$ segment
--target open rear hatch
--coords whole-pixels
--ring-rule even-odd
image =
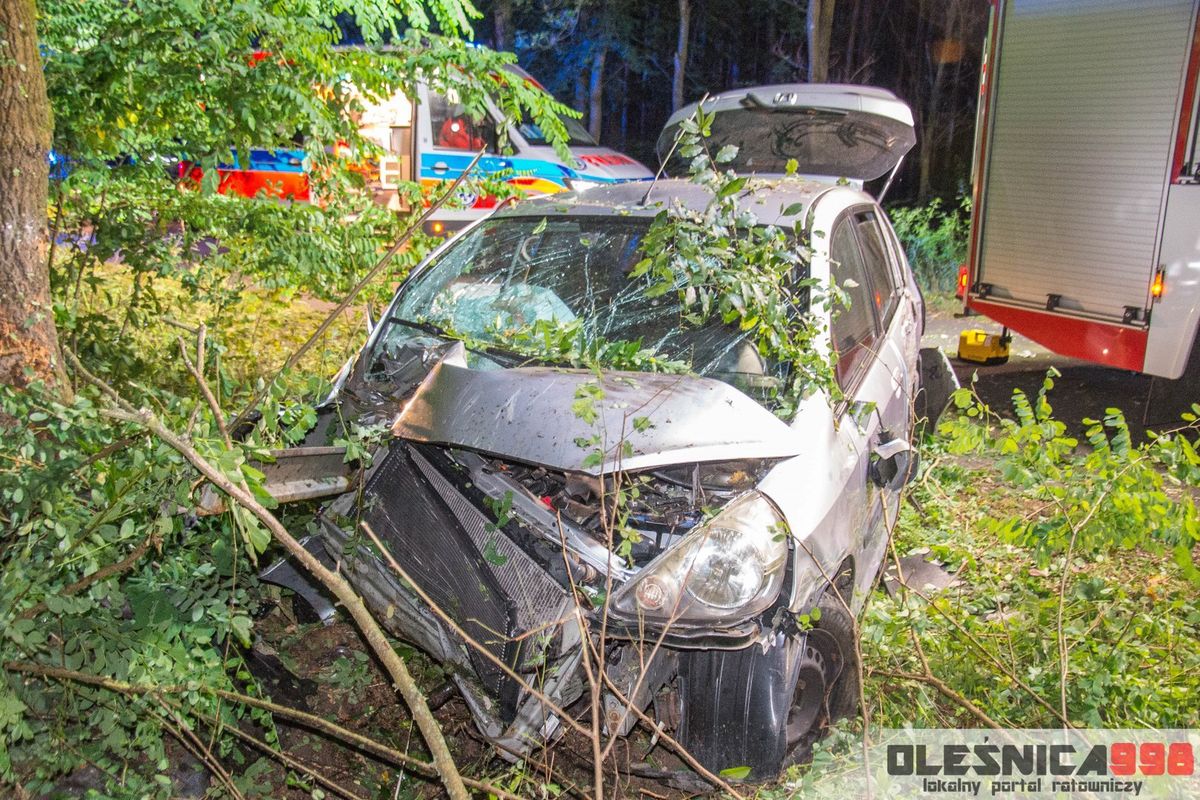
[[[839,84],[786,84],[733,90],[702,101],[705,112],[714,114],[709,142],[712,152],[731,144],[739,150],[728,166],[740,174],[785,175],[789,161],[796,160],[798,175],[861,182],[877,179],[898,167],[904,156],[916,142],[912,113],[908,106],[889,91],[873,87]],[[666,160],[672,153],[680,124],[695,113],[698,102],[681,108],[667,122],[656,146],[660,160]],[[682,172],[681,165],[687,165],[676,156],[668,166],[668,171]]]

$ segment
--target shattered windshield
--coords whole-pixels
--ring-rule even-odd
[[[414,334],[414,328],[465,340],[469,349],[495,354],[515,354],[523,357],[507,363],[573,363],[579,353],[589,354],[610,368],[646,371],[688,371],[725,380],[756,397],[778,385],[779,370],[765,362],[746,333],[715,319],[697,327],[683,319],[678,297],[673,293],[648,298],[645,278],[631,279],[629,274],[644,257],[640,246],[653,218],[562,216],[554,217],[511,217],[488,220],[468,233],[421,274],[404,286],[375,356],[385,355]]]

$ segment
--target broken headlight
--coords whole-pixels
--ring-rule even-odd
[[[764,610],[773,603],[783,582],[788,548],[786,527],[781,515],[767,498],[758,492],[749,492],[729,503],[717,516],[698,526],[679,543],[653,560],[613,596],[612,610],[622,617],[662,623],[715,621],[728,622],[745,619]]]

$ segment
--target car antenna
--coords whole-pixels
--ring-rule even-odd
[[[638,204],[643,207],[647,205],[649,197],[657,182],[662,175],[668,162],[678,146],[682,136],[682,127],[676,136],[671,148],[662,160],[656,173],[650,185]],[[697,110],[701,109],[703,104],[710,97],[709,93],[705,93],[697,105]]]

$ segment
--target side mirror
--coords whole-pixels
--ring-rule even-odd
[[[891,491],[897,491],[916,476],[919,460],[917,452],[908,441],[896,438],[886,431],[880,433],[878,441],[872,448],[868,474],[871,481],[881,488]]]

